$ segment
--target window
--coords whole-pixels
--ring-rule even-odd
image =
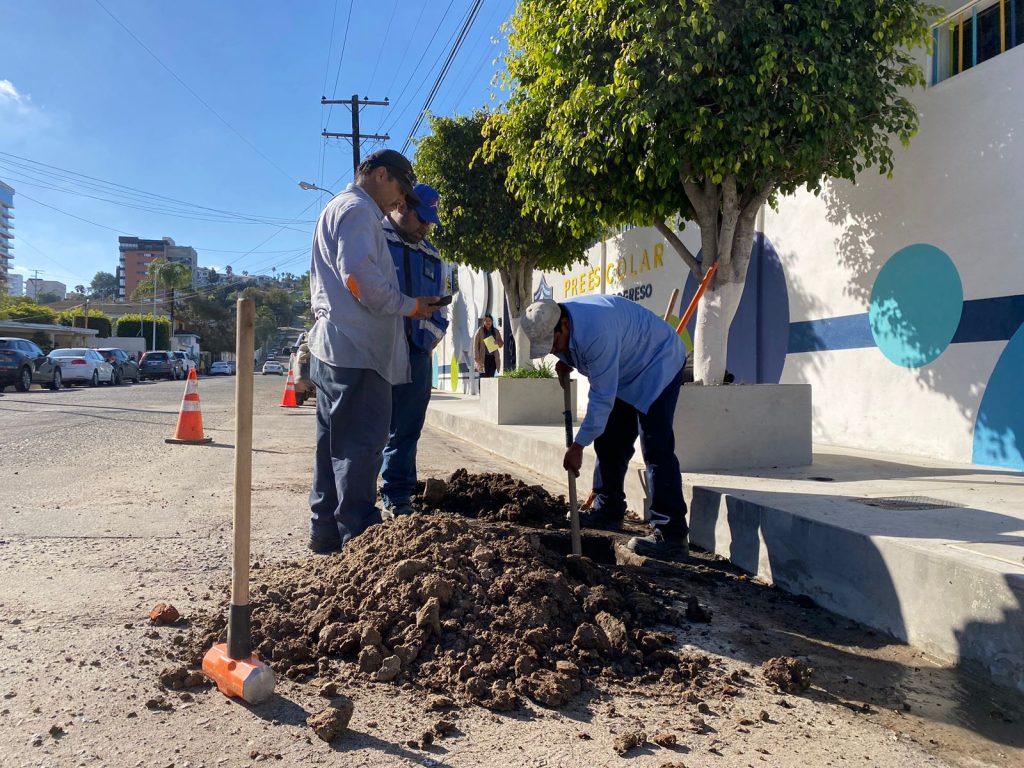
[[[1024,0],[975,0],[961,8],[933,27],[933,49],[931,65],[931,83],[935,85],[996,56],[1024,42]]]

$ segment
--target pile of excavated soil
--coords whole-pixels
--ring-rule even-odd
[[[702,696],[730,688],[723,670],[703,654],[674,651],[675,637],[653,628],[660,623],[686,622],[644,581],[625,569],[602,566],[586,558],[557,554],[549,545],[564,535],[442,512],[403,517],[371,528],[351,542],[340,556],[313,558],[256,571],[252,587],[254,646],[278,673],[299,681],[344,681],[354,677],[382,682],[407,682],[463,703],[476,703],[495,710],[515,709],[525,697],[545,706],[558,707],[569,703],[589,682],[656,682],[661,691],[701,691]],[[552,503],[508,484],[507,502],[500,495],[505,479],[491,475],[483,493],[503,516],[517,503],[519,514],[538,521]],[[204,650],[223,639],[225,610],[204,621],[197,621],[190,646],[190,664],[199,665]],[[481,511],[449,488],[444,506]],[[473,481],[456,476],[451,486]],[[540,498],[547,507],[532,506]]]
[[[445,492],[438,503],[433,498],[429,504],[421,498],[422,505],[472,518],[491,521],[505,521],[533,527],[565,527],[568,508],[564,496],[554,497],[540,485],[529,486],[508,474],[491,473],[473,474],[464,469],[457,469],[446,482],[438,484]]]

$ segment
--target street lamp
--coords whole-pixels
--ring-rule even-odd
[[[300,188],[307,191],[314,190],[325,192],[333,196],[335,194],[329,190],[320,187],[314,184],[303,181],[299,183]]]

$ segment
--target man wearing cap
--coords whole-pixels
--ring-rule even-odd
[[[421,320],[406,318],[404,322],[405,335],[408,343],[412,382],[393,386],[390,432],[383,456],[381,496],[385,505],[381,516],[388,519],[412,512],[411,499],[416,487],[416,451],[430,397],[432,384],[432,351],[443,337],[448,325],[445,310],[437,310],[430,318]],[[447,293],[448,271],[435,248],[426,238],[432,227],[441,225],[437,211],[440,194],[433,188],[423,183],[417,184],[414,191],[420,203],[389,213],[383,222],[383,229],[398,276],[400,289],[408,296],[436,296]]]
[[[375,505],[376,478],[391,419],[391,386],[410,382],[409,354],[402,318],[427,319],[433,314],[435,297],[414,298],[402,293],[381,223],[384,213],[420,203],[414,192],[415,179],[410,162],[395,150],[381,150],[367,157],[357,169],[355,181],[328,203],[317,221],[313,242],[310,277],[311,308],[316,319],[308,339],[311,354],[310,377],[318,389],[316,454],[310,500],[311,515],[310,550],[323,554],[340,550],[347,541],[381,519]]]
[[[596,499],[590,511],[581,515],[581,522],[588,526],[619,527],[625,514],[624,480],[639,434],[651,498],[652,535],[631,538],[626,546],[639,554],[660,558],[688,556],[686,511],[679,465],[675,453],[673,422],[685,358],[685,346],[669,324],[642,306],[619,296],[586,296],[559,304],[549,299],[530,304],[522,318],[522,329],[531,342],[530,357],[536,359],[552,353],[560,360],[555,366],[563,387],[568,386],[568,373],[574,368],[589,379],[588,410],[571,447],[566,451],[563,466],[578,476],[584,447],[593,443],[597,459],[593,482]]]

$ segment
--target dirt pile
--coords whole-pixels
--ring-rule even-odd
[[[421,504],[432,509],[437,508],[471,518],[492,521],[504,521],[532,527],[565,527],[568,508],[564,497],[555,497],[539,485],[529,486],[510,475],[494,473],[472,474],[463,468],[454,472],[445,484],[426,485],[420,498]]]
[[[684,617],[664,603],[647,582],[622,569],[601,566],[586,558],[560,555],[549,544],[563,534],[443,513],[408,516],[370,529],[349,544],[340,556],[288,563],[253,574],[253,645],[278,673],[296,680],[343,681],[353,676],[381,682],[409,682],[440,695],[502,711],[520,706],[522,695],[544,706],[561,707],[573,699],[589,681],[639,681],[682,692],[728,682],[706,655],[673,651],[674,636],[651,629],[660,622],[685,622]],[[558,505],[545,493],[526,493],[499,475],[490,475],[468,502],[459,488],[469,477],[455,473],[445,503],[478,513],[540,521]],[[224,612],[202,622],[193,636],[191,664],[199,664],[206,649],[223,638]]]
[[[766,661],[762,667],[762,675],[768,683],[775,686],[781,691],[786,693],[797,694],[804,692],[810,687],[814,669],[808,666],[803,662],[795,658],[783,656]]]

